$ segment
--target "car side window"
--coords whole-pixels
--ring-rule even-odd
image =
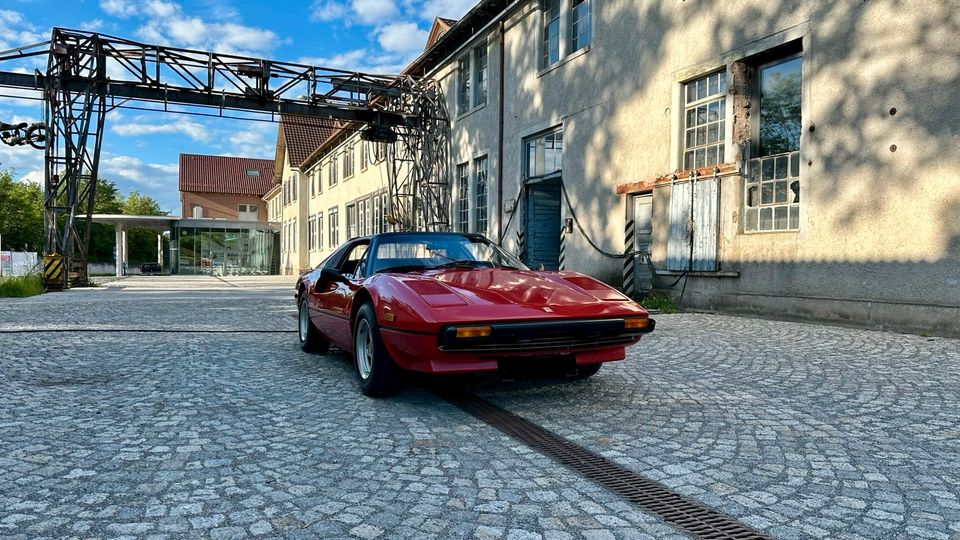
[[[359,243],[353,246],[348,253],[347,257],[341,262],[339,270],[343,275],[351,279],[355,279],[362,276],[361,260],[365,260],[364,257],[369,247],[369,243]]]

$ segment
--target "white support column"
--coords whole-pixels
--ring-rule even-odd
[[[163,255],[163,247],[162,234],[158,233],[157,236],[157,261],[160,265],[162,269],[164,260]]]
[[[123,226],[119,224],[116,225],[115,240],[115,271],[116,277],[123,277],[123,263],[124,257],[123,250],[125,234],[124,233]]]
[[[128,254],[127,235],[127,231],[124,229],[121,234],[122,236],[122,247],[123,245],[122,254],[122,258],[123,272],[126,276],[128,272]]]

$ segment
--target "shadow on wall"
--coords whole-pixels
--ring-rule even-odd
[[[506,72],[524,75],[515,89],[522,117],[544,121],[552,109],[540,86],[550,77],[562,77],[563,99],[583,105],[579,111],[566,110],[571,132],[589,124],[593,131],[568,138],[568,144],[586,142],[585,193],[609,192],[613,184],[669,173],[671,130],[677,129],[673,114],[663,114],[672,106],[673,72],[690,66],[662,65],[678,42],[688,45],[692,66],[809,19],[808,97],[805,101],[801,150],[808,169],[803,188],[806,218],[800,233],[814,220],[819,235],[840,239],[829,255],[830,264],[787,260],[771,263],[720,261],[723,269],[740,265],[741,278],[728,280],[722,287],[747,294],[756,276],[774,275],[790,295],[798,279],[810,297],[859,296],[908,303],[912,300],[960,306],[960,288],[952,284],[960,258],[960,183],[956,182],[960,90],[955,83],[960,77],[960,13],[949,1],[913,2],[874,0],[867,2],[796,1],[694,2],[621,0],[607,3],[597,10],[596,33],[587,61],[572,62],[538,78],[538,56],[528,50],[506,50]],[[622,215],[610,211],[609,199],[579,198],[570,190],[579,215],[610,216],[585,225],[588,234],[601,246],[622,246]],[[628,148],[620,135],[624,118],[662,127],[663,143],[651,148]],[[916,203],[916,223],[885,221],[905,214],[903,203]],[[912,250],[920,224],[931,241],[923,254]],[[845,288],[836,290],[828,277],[836,275]],[[688,27],[709,28],[708,32],[687,35]],[[921,222],[937,219],[942,226],[934,230]],[[625,46],[632,55],[630,66],[623,66]],[[924,195],[934,190],[943,190],[943,197]],[[817,253],[818,246],[806,244],[807,253]],[[721,215],[720,220],[729,223],[732,215]],[[532,122],[507,118],[526,126]]]

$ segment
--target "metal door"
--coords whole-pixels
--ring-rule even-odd
[[[529,185],[527,189],[525,220],[525,243],[524,262],[532,268],[536,269],[541,263],[546,270],[559,270],[561,216],[560,212],[561,206],[560,200],[561,194],[559,181],[552,181]]]
[[[649,263],[651,252],[653,225],[652,218],[652,195],[648,194],[633,197],[633,231],[634,245],[627,248],[633,248],[635,254],[633,267],[634,281],[635,290],[649,291],[652,287],[652,276]]]
[[[675,271],[691,270],[696,271],[716,271],[718,267],[717,260],[719,187],[717,178],[673,184],[671,191],[669,219],[667,269]]]

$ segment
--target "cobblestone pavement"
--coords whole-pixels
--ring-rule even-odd
[[[676,530],[417,387],[385,401],[361,397],[343,355],[307,355],[296,346],[291,281],[259,278],[131,278],[99,288],[0,301],[0,537],[188,537],[235,538],[257,536],[372,538],[680,538]],[[467,383],[476,393],[669,487],[780,538],[960,538],[960,341],[712,315],[659,315],[657,331],[631,350],[627,361],[607,365],[591,380],[571,382],[552,379],[505,382],[484,378]]]

